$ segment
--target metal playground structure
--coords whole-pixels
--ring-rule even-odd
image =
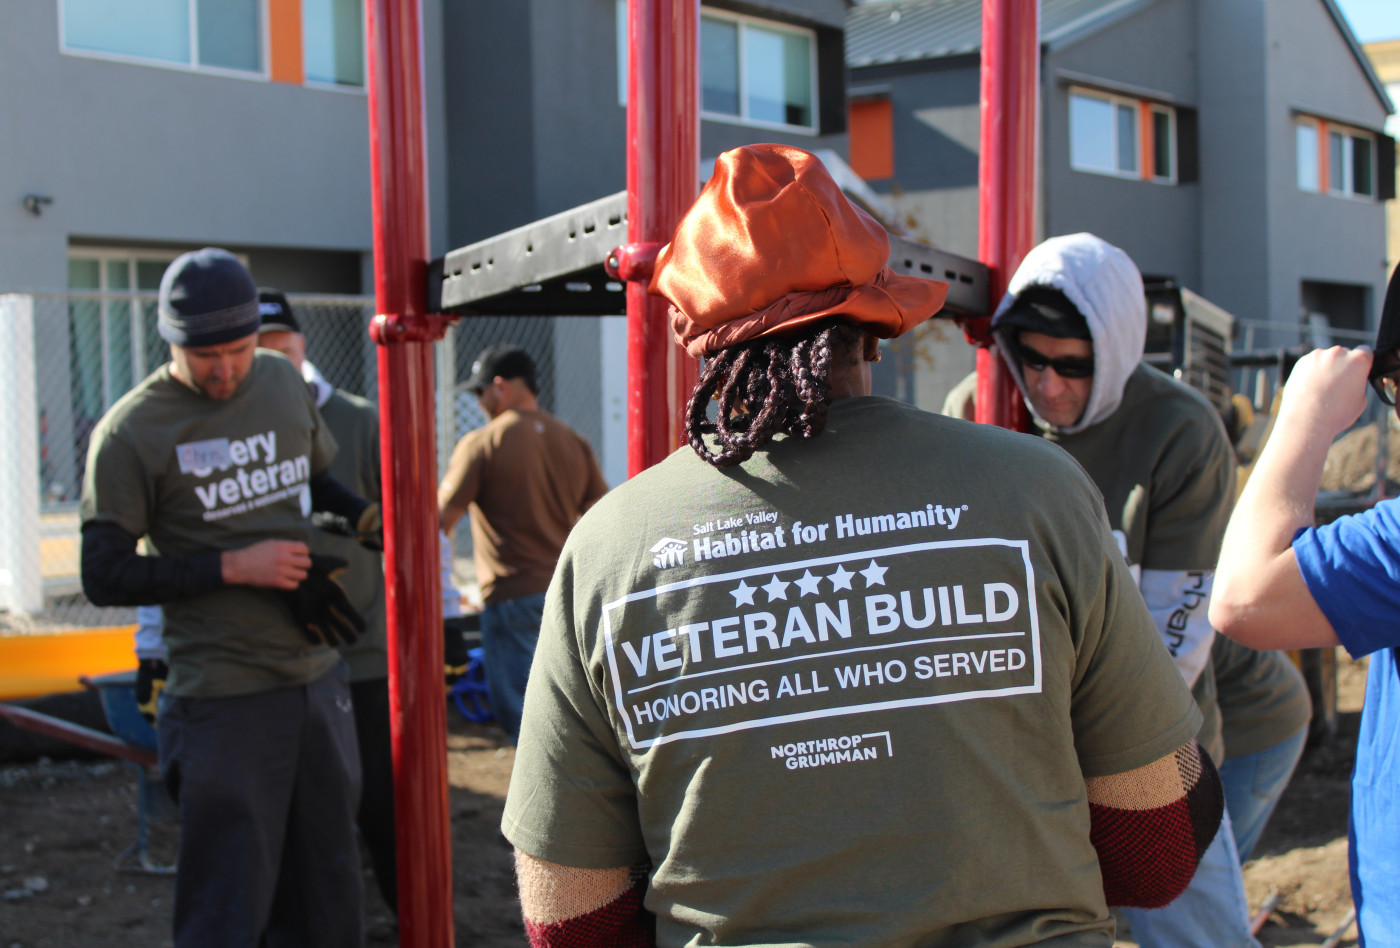
[[[698,3],[694,0],[632,0],[628,4],[627,190],[625,200],[610,198],[449,254],[437,268],[428,259],[420,14],[418,0],[367,0],[368,72],[376,309],[369,331],[378,348],[391,710],[399,852],[401,944],[409,948],[451,945],[453,916],[444,747],[446,728],[440,681],[442,638],[419,632],[440,627],[436,541],[433,346],[455,317],[503,311],[549,315],[551,297],[574,286],[602,286],[625,287],[628,349],[628,471],[635,475],[679,446],[681,409],[697,376],[697,365],[672,343],[663,302],[645,291],[656,254],[698,192]],[[895,238],[890,265],[906,272],[951,282],[949,310],[978,349],[978,421],[1025,429],[1026,410],[988,335],[990,308],[1034,240],[1039,10],[1037,0],[983,0],[978,261],[969,261]],[[579,298],[573,297],[566,312],[580,313]]]

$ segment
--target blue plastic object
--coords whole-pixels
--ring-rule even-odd
[[[114,735],[131,745],[153,751],[157,751],[157,739],[155,730],[139,712],[136,696],[136,670],[94,677],[88,680],[97,689],[108,724]]]
[[[466,672],[450,689],[449,695],[464,718],[475,723],[485,723],[494,720],[494,715],[491,705],[483,649],[479,647],[468,650],[468,664]]]
[[[98,693],[109,727],[115,736],[128,744],[154,751],[158,750],[155,728],[140,713],[136,697],[137,671],[128,671],[84,679]],[[149,821],[154,818],[171,818],[176,809],[160,781],[152,778],[145,767],[127,761],[138,775],[138,837],[113,863],[119,870],[158,875],[174,875],[175,866],[157,864],[151,856],[149,849]]]

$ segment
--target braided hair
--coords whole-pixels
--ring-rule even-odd
[[[765,337],[727,347],[707,359],[686,409],[685,428],[688,441],[699,457],[717,468],[740,464],[780,432],[802,439],[812,439],[823,431],[831,398],[830,370],[833,358],[849,358],[864,338],[864,331],[843,322],[824,322],[802,335]],[[708,406],[713,399],[719,403],[716,420],[708,420]],[[717,445],[713,446],[705,437],[710,436]]]

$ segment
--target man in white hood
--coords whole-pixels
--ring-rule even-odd
[[[1146,305],[1141,275],[1126,253],[1090,233],[1051,238],[1032,250],[1015,273],[993,320],[993,330],[1041,435],[1063,447],[1083,466],[1103,494],[1111,526],[1174,661],[1195,696],[1206,720],[1196,739],[1215,761],[1224,760],[1221,721],[1210,657],[1214,633],[1206,617],[1213,573],[1235,494],[1235,457],[1219,415],[1202,395],[1141,362],[1146,334]],[[1124,910],[1137,940],[1148,948],[1254,946],[1238,858],[1227,818],[1186,892],[1166,908]]]

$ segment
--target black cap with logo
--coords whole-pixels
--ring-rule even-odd
[[[261,317],[260,333],[275,331],[283,331],[301,334],[299,324],[285,295],[277,289],[261,287],[258,290],[259,309]]]

